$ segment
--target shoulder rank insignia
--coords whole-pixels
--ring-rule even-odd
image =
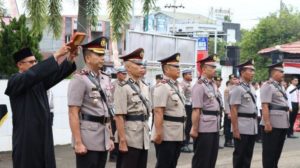
[[[89,74],[89,71],[84,69],[81,70],[76,72],[76,73],[81,75],[85,75]]]
[[[143,80],[141,80],[143,84],[145,84],[147,86],[149,85]]]
[[[197,83],[198,81],[198,84],[202,84],[203,82],[203,80],[202,79],[198,79]]]
[[[108,76],[110,76],[110,75],[102,71],[101,70],[101,74]]]
[[[126,85],[127,83],[127,81],[121,81],[123,82],[118,82],[118,85],[122,87]]]
[[[168,82],[168,80],[166,79],[162,79],[160,83],[164,84]]]

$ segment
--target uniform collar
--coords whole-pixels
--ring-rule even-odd
[[[140,80],[135,80],[129,75],[128,74],[125,80],[126,81],[128,81],[135,84],[139,85],[140,84]]]
[[[211,79],[206,78],[208,77],[202,76],[201,75],[201,80],[205,83],[212,84],[213,82],[213,80]]]
[[[95,78],[100,76],[101,72],[99,69],[98,73],[99,72],[98,74],[93,71],[87,66],[86,66],[82,69],[85,70],[91,75],[91,76]]]
[[[246,82],[241,78],[240,84],[242,84],[250,88],[250,82],[248,83]]]
[[[163,78],[168,81],[172,84],[177,85],[178,81],[176,80],[174,80],[164,75]]]

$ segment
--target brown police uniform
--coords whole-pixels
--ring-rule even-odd
[[[230,93],[235,86],[236,85],[232,85],[228,84],[230,85],[224,90],[224,106],[225,110],[224,121],[224,133],[225,139],[224,146],[227,147],[233,147],[232,135],[231,128],[231,119],[229,118],[230,110],[229,99],[230,101]],[[229,80],[233,78],[237,78],[237,76],[233,74],[232,74],[230,75],[229,76]]]
[[[68,93],[68,106],[76,106],[80,107],[80,111],[79,115],[80,119],[80,132],[82,141],[88,150],[87,154],[81,156],[79,155],[76,156],[76,164],[78,168],[85,167],[94,168],[105,167],[107,156],[107,152],[109,148],[110,136],[109,123],[110,125],[110,115],[108,110],[109,102],[105,102],[104,99],[109,100],[111,96],[110,89],[111,91],[111,85],[109,76],[100,71],[98,76],[87,67],[86,67],[74,75],[69,84]],[[82,47],[96,53],[103,54],[104,56],[104,51],[106,44],[107,39],[105,37],[101,37],[96,39],[95,40],[84,45]],[[100,95],[99,89],[102,89],[104,95]],[[74,139],[72,141],[74,144]]]
[[[115,89],[114,98],[114,103],[115,107],[116,115],[120,115],[124,116],[125,124],[124,126],[125,130],[126,140],[128,148],[128,153],[120,153],[119,157],[121,157],[121,167],[124,168],[126,167],[131,168],[142,168],[147,166],[147,158],[150,140],[149,135],[150,127],[149,129],[148,122],[149,114],[151,109],[149,87],[141,80],[135,80],[130,77],[130,74],[128,74],[127,79],[119,84]],[[143,49],[138,49],[127,55],[120,57],[125,61],[131,61],[134,63],[142,66],[142,62],[144,51]]]
[[[197,168],[201,167],[206,168],[214,168],[216,163],[218,153],[219,145],[219,128],[220,130],[219,121],[220,117],[219,116],[221,108],[221,98],[218,94],[216,85],[212,79],[208,79],[203,75],[193,87],[192,92],[192,103],[193,109],[200,109],[200,116],[198,132],[199,134],[195,141],[194,155],[192,161],[192,168]],[[200,63],[215,67],[216,66],[215,62],[217,58],[214,56],[210,56],[201,60],[200,59]]]
[[[256,136],[258,131],[257,120],[257,113],[256,100],[255,91],[251,83],[248,83],[241,79],[240,83],[232,89],[230,96],[230,105],[237,105],[237,124],[241,139],[234,139],[233,165],[234,168],[239,168],[241,167],[250,168]],[[253,60],[248,60],[248,61],[237,66],[240,70],[246,68],[254,70],[254,64]],[[236,116],[231,116],[234,117]]]
[[[267,103],[269,107],[269,113],[270,121],[272,128],[272,132],[269,133],[263,132],[262,136],[263,140],[263,167],[268,168],[278,167],[278,162],[282,151],[286,136],[289,125],[289,117],[288,110],[289,110],[287,97],[279,82],[271,78],[271,79],[262,85],[261,92],[261,103]],[[270,69],[273,70],[283,71],[282,62],[275,64],[269,66]],[[264,119],[262,115],[261,125],[265,126],[264,125]]]
[[[190,139],[190,135],[189,135],[192,124],[191,120],[192,108],[192,101],[191,97],[192,93],[192,88],[191,81],[187,81],[183,79],[180,85],[182,88],[185,98],[185,109],[187,118],[185,128],[185,139],[184,143],[185,147],[183,147],[181,151],[184,152],[192,152],[192,150],[188,147]],[[190,69],[186,69],[182,71],[182,75],[188,74],[192,74],[192,70]]]
[[[183,142],[185,138],[185,132],[184,128],[186,117],[185,108],[184,110],[185,99],[181,88],[177,80],[174,80],[164,75],[164,79],[162,83],[158,84],[154,91],[154,96],[153,100],[154,108],[164,108],[163,117],[162,135],[163,140],[161,144],[155,144],[157,162],[156,163],[156,168],[176,167],[178,159],[180,155],[180,150]],[[162,60],[158,60],[163,66],[170,65],[179,67],[178,62],[179,64],[180,54],[176,53]],[[157,128],[153,127],[152,132],[152,138],[154,138],[156,134],[156,129]]]

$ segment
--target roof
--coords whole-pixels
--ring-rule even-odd
[[[192,21],[196,23],[215,23],[215,21],[205,16],[198,14],[186,13],[176,12],[175,15],[175,19],[180,20],[187,20]],[[164,14],[172,18],[174,17],[174,13],[172,12],[164,11],[160,11],[155,14],[155,15],[159,14],[161,14],[159,13]]]
[[[285,43],[287,44],[278,45],[271,47],[263,49],[258,52],[258,54],[265,55],[271,54],[273,52],[280,52],[292,54],[300,54],[300,41],[295,41],[297,42]]]

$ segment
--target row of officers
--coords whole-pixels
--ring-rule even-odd
[[[189,143],[189,136],[194,139],[194,154],[191,162],[192,168],[214,168],[217,160],[219,145],[220,116],[223,105],[221,95],[214,80],[216,69],[216,56],[209,56],[199,61],[202,73],[196,84],[192,87],[189,81],[184,81],[181,85],[177,80],[180,75],[180,53],[158,60],[161,64],[163,75],[163,79],[151,89],[143,80],[146,70],[143,62],[144,50],[140,48],[127,55],[120,57],[123,61],[127,76],[125,74],[125,70],[118,74],[121,80],[117,80],[114,84],[110,83],[110,77],[100,70],[104,63],[104,55],[107,40],[104,36],[82,46],[86,67],[73,75],[68,90],[69,117],[74,149],[76,154],[76,164],[78,168],[98,168],[105,167],[108,153],[115,148],[119,149],[117,167],[124,168],[147,168],[148,151],[152,140],[155,147],[156,160],[155,168],[175,168],[183,145]],[[254,88],[250,85],[255,72],[254,63],[250,60],[242,64],[238,65],[240,77],[240,81],[228,90],[227,94],[229,111],[230,115],[234,142],[233,163],[233,168],[250,168],[256,135],[258,131],[256,98]],[[288,104],[287,97],[279,84],[283,78],[283,71],[282,62],[268,66],[271,78],[261,86],[262,120],[261,124],[263,128],[262,136],[263,144],[262,163],[264,168],[276,168],[281,154],[289,124]],[[148,124],[150,114],[153,114],[153,125],[151,129]],[[191,75],[190,71],[185,73]]]

